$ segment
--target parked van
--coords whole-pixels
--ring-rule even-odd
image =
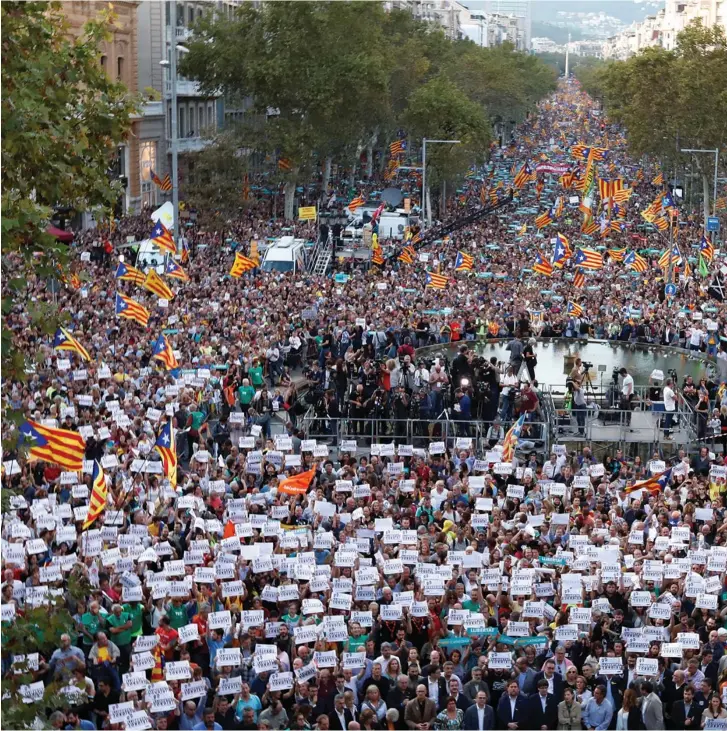
[[[263,271],[296,272],[303,270],[305,267],[304,255],[305,251],[305,239],[297,239],[292,236],[283,236],[272,243],[267,250],[264,255],[261,267]]]

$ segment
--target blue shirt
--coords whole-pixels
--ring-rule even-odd
[[[96,727],[91,721],[80,719],[78,728],[84,731],[95,731]],[[70,725],[65,726],[66,729],[73,729],[74,727]]]
[[[588,728],[594,728],[598,731],[606,731],[610,724],[613,713],[613,707],[606,697],[600,705],[596,702],[595,696],[588,701],[582,714],[583,725]]]
[[[202,722],[194,726],[194,731],[206,731],[207,727],[205,723]],[[214,731],[223,731],[223,727],[215,721],[213,727]]]

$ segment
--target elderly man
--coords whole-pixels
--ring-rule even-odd
[[[119,690],[121,685],[117,665],[120,655],[120,651],[117,645],[110,641],[104,632],[98,632],[96,636],[96,641],[90,651],[89,656],[89,661],[92,667],[92,676],[97,682],[99,678],[108,677],[111,685],[115,691]]]
[[[407,703],[405,711],[405,720],[406,724],[409,729],[417,729],[422,731],[432,728],[437,714],[437,707],[435,703],[427,697],[427,687],[422,684],[416,687],[416,697]]]
[[[52,653],[49,663],[50,674],[53,679],[65,682],[76,668],[85,666],[85,657],[83,653],[79,648],[72,645],[70,636],[67,633],[60,636],[60,647]]]

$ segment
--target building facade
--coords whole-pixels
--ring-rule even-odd
[[[648,47],[659,46],[672,51],[676,46],[678,34],[697,18],[706,26],[720,25],[727,34],[727,0],[666,0],[665,7],[655,14],[647,16],[642,22],[634,24],[621,33],[608,39],[604,45],[604,57],[609,59],[624,60]]]
[[[135,1],[122,1],[113,3],[113,10],[115,17],[110,39],[101,44],[99,62],[110,77],[123,83],[132,94],[138,92],[138,71],[137,67],[138,47],[137,9],[139,3]],[[141,201],[139,145],[141,117],[136,117],[132,121],[130,133],[125,143],[119,146],[110,167],[113,176],[119,179],[124,187],[124,192],[119,205],[124,211],[137,209]],[[88,21],[97,19],[99,13],[107,9],[107,5],[94,2],[78,0],[71,0],[61,4],[69,23],[71,34],[78,38],[82,33],[85,25]]]

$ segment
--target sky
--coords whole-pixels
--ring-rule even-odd
[[[613,35],[636,21],[640,21],[647,15],[656,13],[664,4],[664,0],[573,0],[530,0],[532,23],[532,37],[549,37],[559,43],[563,43],[570,32],[574,41],[584,38],[603,38]],[[462,0],[472,11],[480,8],[485,4],[480,0]],[[502,0],[503,9],[509,0]],[[498,0],[493,0],[494,5]]]

